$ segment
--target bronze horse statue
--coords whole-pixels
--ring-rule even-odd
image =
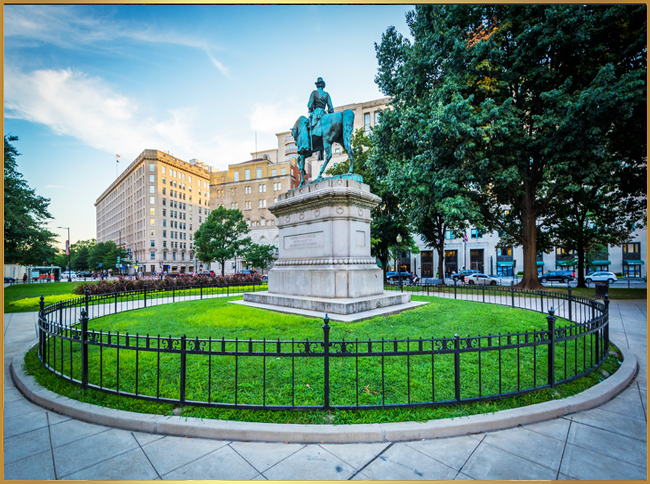
[[[319,120],[319,124],[311,135],[308,129],[309,118],[302,116],[296,121],[291,131],[297,147],[299,168],[301,172],[301,181],[299,187],[303,187],[305,172],[305,158],[311,156],[314,152],[318,152],[319,160],[323,160],[323,151],[325,151],[325,160],[316,181],[320,180],[332,156],[332,145],[339,142],[347,152],[350,162],[349,174],[353,172],[353,154],[351,145],[354,123],[354,112],[348,108],[342,112],[323,115]]]

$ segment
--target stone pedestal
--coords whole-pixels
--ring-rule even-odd
[[[375,258],[370,255],[370,211],[381,202],[381,198],[369,192],[369,186],[362,183],[358,174],[342,177],[324,179],[282,194],[269,209],[277,218],[279,233],[279,258],[269,273],[269,293],[245,294],[245,301],[294,307],[305,307],[305,299],[317,298],[321,301],[315,307],[326,308],[336,313],[347,314],[379,307],[410,302],[410,296],[406,295],[384,294],[382,270],[376,265]],[[364,298],[362,305],[354,300]]]

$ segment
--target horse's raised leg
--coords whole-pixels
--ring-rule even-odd
[[[300,185],[299,183],[299,188],[303,186],[304,185],[305,169],[305,156],[301,154],[300,154],[298,158],[298,163],[301,176]]]

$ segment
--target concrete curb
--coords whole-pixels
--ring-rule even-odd
[[[423,422],[401,422],[382,424],[316,425],[278,424],[211,420],[189,417],[153,415],[105,408],[63,397],[40,386],[33,377],[23,371],[24,355],[35,345],[31,343],[18,352],[11,362],[11,374],[17,388],[32,402],[51,411],[94,424],[155,434],[241,441],[315,443],[395,442],[458,436],[505,429],[551,419],[596,407],[612,399],[628,386],[637,373],[637,362],[632,351],[619,345],[624,358],[623,363],[617,372],[602,382],[581,393],[561,400],[551,401],[520,408],[505,410],[493,413]]]

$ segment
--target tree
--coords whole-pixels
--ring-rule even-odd
[[[467,181],[463,192],[479,210],[484,226],[507,236],[523,247],[524,267],[520,288],[540,289],[536,268],[538,245],[538,232],[546,232],[559,220],[551,205],[571,184],[580,183],[588,176],[589,164],[584,160],[597,159],[600,163],[613,162],[623,157],[638,166],[645,164],[646,136],[643,118],[646,101],[646,5],[512,5],[422,5],[406,15],[414,43],[409,42],[392,27],[383,35],[381,45],[376,47],[380,70],[376,80],[382,91],[393,98],[392,105],[399,109],[401,133],[416,133],[414,141],[421,146],[436,146],[440,152],[454,155],[445,157],[453,173],[462,173]],[[638,144],[641,148],[628,149],[629,144]]]
[[[40,265],[45,261],[53,261],[56,251],[54,247],[56,234],[44,228],[46,221],[53,218],[48,210],[49,199],[36,195],[35,191],[29,187],[18,169],[16,158],[20,155],[11,142],[17,141],[18,137],[5,135],[4,140],[4,257],[5,263],[13,263],[23,265]]]
[[[237,209],[230,209],[220,206],[213,210],[205,221],[194,234],[194,245],[197,259],[209,263],[220,260],[222,269],[222,276],[225,275],[225,261],[244,254],[244,249],[252,244],[250,237],[244,237],[249,231],[241,211]]]
[[[588,266],[595,257],[600,258],[607,252],[607,245],[620,245],[629,241],[632,233],[636,227],[643,227],[646,223],[646,206],[645,167],[621,162],[601,164],[591,163],[591,174],[580,183],[569,186],[554,204],[554,209],[558,215],[558,221],[550,228],[557,244],[568,250],[576,250],[578,265],[577,271],[578,287],[585,287],[585,273]]]
[[[438,257],[438,277],[444,280],[444,249],[447,230],[451,231],[458,236],[465,231],[471,221],[476,226],[480,226],[481,218],[476,216],[478,210],[471,205],[471,200],[463,195],[464,171],[455,169],[454,165],[446,162],[453,154],[438,146],[418,141],[427,135],[417,131],[418,127],[410,124],[408,130],[403,129],[402,121],[405,116],[401,105],[397,104],[391,109],[382,113],[379,124],[374,128],[372,134],[374,149],[368,160],[375,174],[379,174],[386,191],[394,194],[400,199],[400,207],[410,221],[412,226],[426,244],[436,250]]]
[[[391,257],[391,249],[397,246],[396,239],[398,235],[402,235],[404,247],[416,247],[411,235],[411,227],[400,206],[399,200],[395,195],[381,180],[374,168],[369,162],[369,156],[373,149],[371,138],[365,135],[364,129],[360,129],[355,132],[351,143],[354,157],[354,172],[362,176],[364,183],[368,184],[371,192],[381,197],[383,201],[371,211],[371,255],[379,259],[381,263],[385,282],[388,262]],[[330,175],[338,175],[347,174],[349,169],[349,159],[326,171]]]
[[[264,272],[275,257],[274,255],[276,250],[272,245],[251,243],[247,248],[245,248],[242,254],[247,264],[250,264],[254,268],[261,268]]]

